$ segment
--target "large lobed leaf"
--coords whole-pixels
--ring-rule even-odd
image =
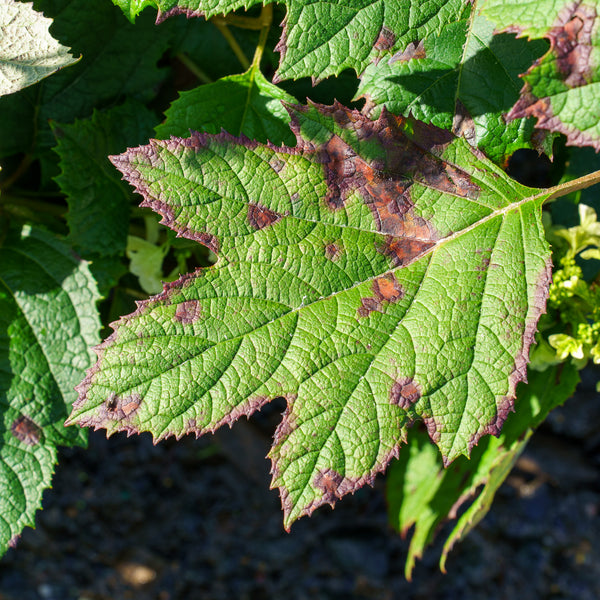
[[[538,118],[536,127],[566,134],[569,145],[589,145],[600,151],[600,104],[598,100],[600,93],[600,26],[597,0],[582,2],[573,2],[565,0],[484,0],[482,11],[499,29],[514,32],[532,39],[547,38],[551,43],[550,50],[541,58],[535,62],[523,76],[525,82],[519,99],[508,114],[509,120],[530,116]]]
[[[0,0],[0,95],[10,94],[35,83],[62,68],[78,61],[69,54],[69,49],[56,41],[49,33],[50,20],[34,10],[32,4],[18,2],[14,0]]]
[[[281,52],[280,64],[275,80],[279,80],[309,76],[316,80],[341,73],[347,67],[362,73],[369,63],[402,51],[410,44],[430,35],[437,35],[447,22],[457,20],[464,8],[466,0],[435,0],[427,2],[415,2],[404,0],[284,0],[287,10],[282,37],[276,49]],[[113,0],[132,21],[148,4],[159,8],[159,22],[170,15],[181,14],[209,17],[256,5],[261,0]]]
[[[360,487],[384,469],[406,439],[407,427],[420,418],[447,463],[470,452],[484,434],[498,433],[514,402],[516,384],[525,378],[528,352],[545,300],[550,274],[550,254],[541,223],[541,204],[551,193],[524,187],[511,180],[463,140],[435,127],[384,112],[376,122],[340,105],[329,106],[294,107],[291,127],[299,142],[295,148],[271,146],[228,135],[193,134],[189,139],[174,138],[131,149],[112,160],[131,184],[178,234],[205,244],[220,255],[216,265],[181,278],[114,325],[115,332],[97,349],[98,361],[82,383],[70,422],[114,431],[150,431],[155,439],[209,431],[253,412],[275,397],[286,397],[287,406],[271,451],[273,486],[279,486],[287,527],[297,518]]]
[[[76,396],[74,387],[91,363],[90,345],[97,342],[100,325],[95,304],[98,294],[87,265],[74,257],[67,246],[45,231],[25,227],[22,231],[10,231],[0,247],[0,416],[2,423],[0,442],[0,556],[27,525],[33,525],[35,512],[41,507],[42,492],[50,486],[58,445],[85,444],[86,436],[77,428],[65,429],[63,423]]]

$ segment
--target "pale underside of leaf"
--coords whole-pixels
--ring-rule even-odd
[[[115,332],[97,350],[99,360],[78,388],[80,395],[70,421],[112,431],[150,431],[156,439],[210,431],[255,411],[275,397],[285,396],[288,404],[271,450],[273,485],[280,488],[286,525],[372,480],[398,452],[413,421],[423,420],[447,463],[471,450],[483,434],[497,434],[513,403],[516,384],[525,378],[527,355],[545,300],[550,274],[550,258],[541,223],[541,204],[547,194],[518,185],[463,141],[442,130],[384,112],[377,121],[336,105],[297,107],[292,112],[292,128],[299,142],[295,148],[265,145],[228,135],[193,134],[189,139],[174,138],[133,149],[112,160],[145,200],[177,234],[204,243],[220,255],[215,266],[181,278],[114,325]]]
[[[69,49],[58,42],[50,35],[49,30],[52,20],[47,18],[41,13],[34,11],[32,3],[23,3],[12,0],[0,0],[0,95],[10,94],[35,83],[59,69],[78,61],[69,53]]]

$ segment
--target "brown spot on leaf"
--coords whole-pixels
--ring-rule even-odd
[[[98,409],[98,415],[97,419],[100,421],[111,420],[116,420],[120,421],[130,418],[138,409],[141,404],[142,400],[141,396],[136,393],[126,397],[119,397],[116,393],[112,392],[104,403]]]
[[[384,51],[388,50],[394,46],[396,40],[396,36],[391,30],[384,26],[381,31],[375,43],[374,48],[379,51]]]
[[[40,441],[42,430],[35,422],[23,415],[21,415],[11,424],[11,432],[20,441],[29,446],[36,446]]]
[[[188,300],[178,305],[174,316],[175,320],[183,324],[192,324],[199,319],[201,312],[201,307],[199,301],[195,300]]]
[[[402,51],[395,54],[390,60],[390,64],[397,62],[407,62],[411,60],[418,59],[423,59],[427,58],[426,53],[424,46],[423,39],[417,42],[413,42],[409,43],[407,47]]]
[[[558,14],[555,24],[546,35],[550,40],[551,48],[544,56],[534,62],[527,74],[540,67],[541,63],[548,63],[548,57],[552,56],[566,86],[574,88],[586,85],[591,81],[593,75],[590,60],[593,46],[592,35],[597,16],[595,7],[576,1],[568,3]],[[506,116],[508,120],[532,116],[538,119],[536,127],[562,133],[567,136],[569,145],[590,145],[600,151],[600,140],[572,125],[564,122],[557,116],[553,114],[549,97],[538,97],[534,94],[530,83],[526,82],[520,93],[520,98]],[[519,33],[521,29],[513,26],[505,30]]]
[[[413,404],[419,400],[421,396],[421,392],[419,388],[412,378],[408,378],[404,377],[395,382],[390,393],[390,402],[407,411]]]
[[[592,6],[579,2],[571,2],[562,9],[559,13],[556,24],[548,33],[551,43],[551,52],[555,51],[558,69],[565,77],[565,83],[570,87],[577,87],[586,84],[591,76],[590,56],[592,51],[592,33],[596,19],[596,9]]]
[[[277,157],[273,157],[269,162],[270,166],[272,167],[275,172],[279,173],[283,169],[285,165],[284,161],[280,159]]]
[[[249,203],[247,215],[249,223],[254,229],[259,230],[263,229],[279,221],[282,217],[281,215],[267,208],[257,204]]]
[[[340,127],[353,131],[352,135],[366,148],[373,147],[378,149],[376,156],[368,159],[369,151],[359,157],[351,146],[336,134],[318,148],[300,136],[298,119],[293,112],[291,126],[298,138],[298,148],[305,153],[315,153],[323,167],[328,190],[324,203],[332,210],[341,210],[350,198],[358,196],[370,208],[378,232],[390,237],[385,244],[379,244],[377,250],[390,256],[395,266],[410,262],[440,239],[440,235],[426,219],[415,213],[410,191],[412,185],[417,182],[445,193],[467,198],[477,198],[480,189],[465,172],[437,156],[454,138],[450,132],[400,116],[393,115],[384,109],[378,120],[372,121],[362,114],[337,103],[330,107],[318,107],[324,115],[333,117]]]
[[[374,280],[372,286],[374,296],[361,298],[361,304],[358,310],[359,317],[366,317],[373,311],[383,312],[384,303],[394,303],[404,297],[404,291],[401,285],[396,279],[393,273],[388,273]]]
[[[323,494],[321,499],[322,503],[328,503],[333,506],[336,500],[340,498],[343,494],[338,491],[345,477],[331,469],[327,469],[317,474],[313,482],[314,487],[321,490]]]
[[[327,258],[335,262],[339,259],[343,252],[343,251],[339,244],[334,243],[330,243],[325,246],[325,253]]]
[[[476,146],[477,144],[475,124],[470,113],[461,101],[457,98],[455,106],[455,113],[453,119],[452,132],[457,136],[465,138],[472,146]]]

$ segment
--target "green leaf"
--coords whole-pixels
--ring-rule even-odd
[[[129,100],[122,105],[105,111],[94,111],[91,118],[76,121],[72,124],[53,123],[52,128],[58,142],[54,149],[60,158],[61,174],[55,178],[62,192],[66,195],[69,208],[67,216],[71,242],[85,258],[94,253],[103,256],[124,252],[127,241],[130,207],[132,200],[130,188],[121,181],[118,173],[108,159],[108,155],[124,151],[127,147],[139,144],[150,137],[157,119],[153,112],[140,103],[133,100]]]
[[[578,371],[571,365],[561,365],[542,372],[528,371],[529,384],[518,387],[516,413],[509,416],[499,437],[484,437],[473,451],[470,460],[462,456],[448,468],[444,468],[441,457],[424,432],[416,430],[410,433],[407,451],[400,453],[400,459],[392,464],[387,477],[388,512],[392,526],[405,535],[414,526],[405,567],[406,578],[410,579],[416,560],[422,557],[424,549],[433,539],[443,521],[457,518],[457,514],[466,502],[472,502],[458,519],[445,543],[439,566],[444,570],[447,557],[454,544],[464,538],[481,520],[489,510],[496,492],[509,473],[524,449],[533,431],[546,417],[550,411],[572,395],[579,380]]]
[[[284,0],[287,10],[282,37],[276,49],[281,52],[281,60],[274,82],[286,79],[310,76],[316,81],[340,73],[348,67],[360,73],[373,61],[403,51],[409,44],[440,32],[445,23],[456,20],[464,10],[465,0],[435,0],[428,2],[414,2],[404,0]],[[173,14],[210,17],[217,14],[226,14],[239,8],[248,8],[257,4],[260,0],[155,0],[152,4],[159,9],[159,21]],[[112,0],[132,19],[148,3],[136,0]]]
[[[32,4],[18,2],[14,0],[0,0],[0,96],[13,93],[35,83],[62,68],[78,61],[69,54],[69,49],[56,41],[49,33],[50,20],[34,10]]]
[[[157,63],[170,42],[171,30],[163,25],[157,28],[154,24],[151,15],[141,17],[135,27],[127,22],[117,9],[108,2],[96,2],[92,11],[87,0],[40,0],[35,3],[35,8],[54,18],[52,34],[63,43],[67,44],[84,57],[76,65],[63,70],[33,86],[12,95],[0,98],[0,157],[20,152],[32,152],[37,154],[55,145],[55,139],[49,126],[49,119],[63,124],[91,116],[93,109],[109,107],[130,96],[145,103],[155,95],[159,84],[166,75],[166,70],[157,68]]]
[[[49,233],[26,227],[21,231],[10,231],[0,248],[0,408],[3,426],[0,441],[0,554],[5,552],[9,544],[25,526],[33,525],[35,512],[40,508],[43,490],[50,486],[58,445],[84,445],[87,437],[77,428],[64,429],[64,421],[76,396],[74,386],[92,362],[91,345],[97,342],[100,325],[95,305],[98,295],[87,265],[73,257],[70,248]]]
[[[156,128],[156,134],[161,140],[173,136],[187,137],[191,130],[204,131],[210,133],[218,133],[223,129],[235,135],[244,135],[262,142],[270,140],[276,143],[292,144],[294,140],[289,128],[289,115],[281,102],[294,103],[295,99],[280,88],[268,82],[257,68],[252,67],[245,73],[221,78],[215,83],[200,86],[192,90],[183,92],[165,113],[166,121]]]
[[[541,221],[541,204],[555,192],[521,187],[462,140],[443,130],[384,112],[376,122],[338,104],[293,108],[291,126],[299,144],[294,148],[258,144],[242,136],[195,134],[190,138],[154,141],[112,159],[132,185],[178,234],[204,244],[219,254],[217,265],[183,277],[115,325],[115,332],[99,349],[99,361],[79,387],[80,396],[70,421],[109,431],[150,431],[156,439],[209,431],[253,412],[275,397],[286,397],[288,405],[271,451],[274,485],[280,488],[287,528],[297,518],[371,481],[398,453],[410,423],[423,420],[447,463],[470,451],[484,434],[497,434],[513,405],[516,384],[525,377],[527,356],[546,297],[550,275],[550,254]]]
[[[600,31],[597,2],[579,3],[556,0],[529,1],[513,0],[486,0],[482,6],[483,13],[500,29],[518,33],[531,39],[544,37],[550,40],[551,48],[540,60],[536,61],[523,76],[525,83],[521,91],[521,96],[506,117],[516,119],[528,116],[537,117],[536,127],[565,134],[570,145],[595,147],[596,151],[600,151],[600,105],[597,100],[600,93]]]
[[[162,267],[165,255],[168,250],[167,246],[158,246],[142,238],[134,236],[128,236],[127,255],[130,260],[130,272],[138,278],[140,283],[140,287],[147,293],[156,293],[162,291],[162,284],[161,282],[164,278]]]
[[[122,9],[122,10],[129,20],[133,23],[135,22],[135,17],[141,13],[145,7],[150,6],[156,6],[156,3],[152,0],[112,0],[115,5]]]
[[[542,41],[528,43],[511,35],[493,35],[493,27],[487,20],[468,8],[460,20],[447,24],[438,37],[430,37],[390,60],[370,64],[363,74],[357,96],[365,98],[374,116],[378,115],[383,105],[395,114],[412,115],[416,118],[462,135],[473,145],[479,148],[493,161],[503,164],[517,148],[533,148],[551,155],[553,136],[534,134],[534,119],[518,119],[507,124],[504,115],[517,100],[521,86],[519,76],[548,46]]]

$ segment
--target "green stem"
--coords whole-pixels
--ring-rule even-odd
[[[261,29],[258,42],[252,62],[252,68],[257,71],[260,67],[260,64],[266,44],[272,21],[273,11],[272,5],[270,3],[269,5],[263,6],[258,20],[261,24]]]
[[[27,170],[31,164],[33,160],[33,156],[30,154],[26,154],[23,158],[18,166],[14,172],[5,180],[0,184],[0,190],[4,192],[10,188]]]
[[[211,19],[211,21],[217,28],[226,40],[245,71],[250,67],[250,62],[229,29],[226,23],[224,23],[222,19]]]
[[[563,183],[548,189],[552,193],[545,202],[548,202],[564,196],[573,192],[590,187],[600,182],[600,171],[596,171],[582,177]]]
[[[213,79],[207,74],[192,60],[184,53],[178,53],[176,57],[198,80],[205,84],[212,83]]]

